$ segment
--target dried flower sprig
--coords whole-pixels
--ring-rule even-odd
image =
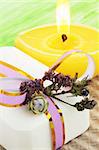
[[[66,76],[60,73],[56,74],[52,72],[47,72],[43,78],[43,80],[47,80],[45,79],[52,81],[52,83],[49,87],[45,88],[48,89],[45,91],[52,91],[48,93],[50,93],[54,91],[55,92],[57,92],[53,95],[59,95],[69,93],[71,93],[75,96],[79,96],[77,95],[82,96],[88,96],[89,92],[87,88],[85,87],[89,84],[88,83],[87,77],[80,81],[77,81],[78,74],[76,73],[75,77],[74,78],[70,78],[70,76],[67,76],[66,74]],[[65,90],[60,90],[60,89],[64,89]]]
[[[33,111],[34,111],[33,107],[36,108],[40,109],[39,110],[40,111],[42,107],[43,107],[44,111],[45,110],[44,108],[42,104],[42,98],[41,98],[40,103],[40,105],[38,103],[34,102],[35,98],[37,101],[37,96],[40,95],[40,97],[42,97],[43,95],[43,102],[45,101],[44,96],[44,95],[49,96],[47,97],[52,97],[75,108],[79,111],[81,111],[85,109],[92,109],[96,104],[97,103],[93,100],[89,100],[88,95],[89,95],[89,91],[87,88],[87,86],[89,82],[88,77],[91,78],[92,78],[93,75],[95,70],[95,65],[90,55],[86,54],[85,55],[87,56],[88,60],[88,67],[84,75],[79,79],[78,78],[78,74],[77,72],[74,78],[72,78],[68,75],[64,75],[61,73],[55,73],[55,71],[60,65],[64,60],[64,59],[70,55],[75,52],[79,53],[82,50],[70,50],[72,51],[65,52],[52,66],[47,73],[46,71],[45,74],[43,78],[41,79],[35,79],[33,82],[32,80],[22,83],[20,87],[20,92],[25,93],[26,91],[26,98],[24,102],[24,104],[28,104],[29,108]],[[65,94],[67,93],[71,93],[73,97],[74,96],[83,96],[83,97],[82,101],[77,103],[74,105],[70,104],[69,102],[65,102],[62,100],[56,97],[58,95]],[[66,36],[64,35],[63,34],[63,38],[64,42],[66,40]],[[47,84],[47,86],[45,86],[45,82],[47,81],[51,84]],[[92,66],[92,70],[90,70],[90,66]],[[85,77],[83,80],[83,76]],[[38,108],[39,105],[40,108]],[[41,108],[41,104],[42,106]],[[48,106],[47,104],[46,106]],[[38,110],[36,111],[38,112]],[[87,76],[88,75],[90,76]]]
[[[74,107],[76,107],[78,111],[81,111],[85,109],[93,109],[96,104],[97,104],[96,101],[92,100],[91,101],[87,98],[83,99],[82,101],[75,104]]]
[[[43,82],[41,79],[36,79],[34,80],[28,80],[24,82],[21,83],[20,88],[20,92],[23,93],[27,93],[26,96],[26,100],[25,98],[24,104],[26,104],[30,101],[31,101],[32,96],[36,93],[38,93],[39,94],[41,90],[43,92],[44,91]]]
[[[82,111],[85,109],[92,109],[96,104],[97,103],[93,100],[89,100],[89,99],[87,96],[89,95],[89,91],[87,88],[88,83],[89,81],[87,78],[87,77],[80,81],[76,80],[78,79],[78,75],[77,72],[74,78],[69,77],[71,76],[60,74],[62,73],[55,73],[55,72],[51,70],[47,72],[46,72],[43,78],[41,79],[29,80],[21,83],[20,87],[20,91],[21,93],[25,93],[26,91],[26,98],[24,102],[24,104],[28,104],[29,109],[30,109],[35,112],[42,112],[44,111],[47,110],[48,104],[46,103],[44,98],[43,95],[44,94],[55,99],[73,107],[75,107],[78,111]],[[66,102],[56,97],[57,95],[66,94],[66,93],[70,93],[74,96],[82,96],[85,98],[80,102],[78,102],[74,105],[73,105],[68,102]],[[51,83],[49,86],[45,87],[44,84],[45,81],[50,81]],[[38,102],[35,102],[35,99],[36,101],[38,96]],[[44,108],[43,102],[46,104]],[[39,109],[37,110],[33,109],[35,108]],[[40,97],[40,101],[39,99]],[[33,104],[33,108],[32,106]],[[44,110],[42,111],[40,110]]]
[[[64,101],[54,96],[52,96],[53,98],[68,105],[74,107],[79,111],[83,111],[85,109],[93,109],[96,105],[97,104],[96,101],[93,100],[89,100],[87,97],[81,100],[83,101],[79,102],[78,102],[75,104],[74,105]]]

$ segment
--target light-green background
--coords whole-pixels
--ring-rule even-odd
[[[58,0],[0,0],[0,46],[14,45],[13,44],[16,37],[20,32],[33,27],[43,24],[55,23],[56,19],[55,21],[56,1]],[[99,24],[98,23],[98,8],[99,0],[70,0],[70,7],[71,19],[71,23],[76,24],[83,24],[98,29]]]

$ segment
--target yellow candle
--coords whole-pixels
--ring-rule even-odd
[[[63,53],[72,49],[79,49],[91,55],[94,59],[96,66],[96,70],[94,75],[99,74],[99,61],[98,34],[96,30],[82,26],[72,25],[70,26],[71,30],[71,34],[72,33],[65,42],[62,41],[61,36],[62,35],[57,34],[57,26],[55,25],[49,25],[51,26],[46,26],[35,28],[20,34],[16,40],[16,46],[24,52],[48,66],[51,66]],[[80,77],[84,72],[86,70],[87,64],[87,58],[82,54],[74,54],[66,59],[63,64],[59,67],[58,71],[63,73],[72,75],[73,76],[77,71],[79,74]]]
[[[16,40],[16,41],[15,45],[24,52],[31,56],[32,57],[40,61],[46,65],[50,67],[64,52],[74,49],[78,49],[81,50],[86,53],[90,54],[94,59],[96,66],[96,70],[94,75],[99,74],[99,57],[98,36],[98,32],[94,29],[79,25],[70,25],[70,21],[68,5],[68,0],[58,0],[56,12],[57,21],[57,25],[47,25],[40,27],[34,28],[30,30],[24,32],[20,34]],[[87,59],[84,54],[74,54],[65,60],[63,64],[59,67],[57,71],[65,74],[69,74],[74,77],[76,71],[77,72],[78,72],[80,77],[83,74],[87,67],[88,62]],[[67,39],[64,43],[62,39],[62,34],[66,34],[67,35]]]

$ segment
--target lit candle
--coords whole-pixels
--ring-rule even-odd
[[[57,25],[57,29],[58,33],[62,35],[63,34],[69,34],[70,32],[70,16],[69,1],[67,0],[57,0],[56,16]]]
[[[99,64],[98,57],[99,59],[98,37],[98,33],[95,29],[91,29],[91,28],[79,25],[70,25],[70,21],[69,10],[68,1],[66,0],[58,0],[56,12],[57,25],[46,25],[39,27],[34,28],[24,32],[20,34],[16,40],[16,46],[24,52],[48,66],[51,66],[61,55],[67,51],[74,49],[79,49],[91,55],[94,59],[96,66],[96,70],[94,75],[99,74]],[[83,74],[87,67],[88,62],[87,59],[84,54],[73,54],[73,55],[66,59],[63,64],[59,67],[58,71],[61,72],[65,74],[69,74],[74,77],[75,72],[78,72],[80,77]]]

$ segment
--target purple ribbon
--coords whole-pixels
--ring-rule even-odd
[[[52,100],[53,99],[51,99],[47,96],[45,96],[49,104],[48,111],[51,114],[53,123],[54,125],[55,134],[56,144],[56,149],[62,146],[63,142],[63,133],[62,122],[60,116],[56,107]],[[25,94],[18,96],[9,96],[4,94],[0,94],[0,103],[14,105],[20,104],[24,102],[26,94]],[[28,79],[27,78],[20,74],[20,73],[13,70],[12,69],[2,65],[0,65],[0,73],[2,73],[8,77],[12,78],[13,77],[24,78]],[[13,87],[15,87],[15,85],[11,85],[11,89]]]
[[[47,101],[48,101],[49,105],[48,110],[49,113],[51,114],[54,125],[55,134],[56,142],[56,149],[60,148],[63,144],[63,131],[62,122],[60,116],[56,107],[52,99],[47,96],[45,96]]]
[[[25,94],[18,96],[9,96],[2,94],[0,94],[0,103],[5,104],[11,105],[15,105],[22,104],[24,102],[26,94]]]
[[[0,65],[0,73],[1,73],[7,76],[7,77],[14,78],[14,77],[17,78],[15,77],[20,78],[26,78],[26,79],[28,78],[24,76],[20,73],[14,70],[13,70],[10,68],[1,64]]]

